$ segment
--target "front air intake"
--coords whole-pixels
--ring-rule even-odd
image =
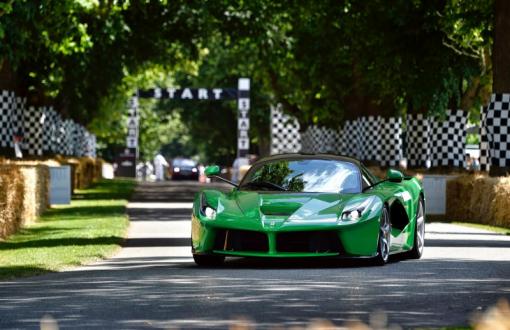
[[[254,252],[269,252],[269,245],[267,235],[261,232],[241,230],[217,230],[216,235],[214,250]]]
[[[305,231],[301,232],[286,232],[277,234],[276,244],[278,252],[325,253],[342,253],[343,249],[340,240],[336,231]]]

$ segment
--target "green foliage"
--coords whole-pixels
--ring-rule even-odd
[[[467,134],[466,139],[466,144],[479,145],[480,141],[480,135],[478,134]]]
[[[182,145],[187,145],[189,142],[189,137],[188,128],[182,123],[180,114],[178,112],[170,113],[162,113],[154,110],[153,105],[154,101],[150,100],[142,100],[140,104],[140,130],[139,135],[140,153],[141,159],[150,160],[154,159],[155,155],[159,152],[162,146],[169,144],[173,142]]]
[[[17,73],[21,84],[40,102],[52,101],[63,114],[85,124],[98,135],[103,146],[123,145],[125,137],[125,104],[136,88],[169,87],[235,87],[238,77],[252,78],[251,141],[251,153],[266,154],[269,148],[269,107],[280,102],[285,111],[299,119],[303,130],[313,123],[337,128],[344,120],[363,115],[381,114],[386,116],[402,112],[425,112],[442,115],[447,108],[462,108],[470,112],[471,121],[477,120],[480,105],[485,104],[490,93],[492,70],[490,49],[492,44],[493,0],[420,1],[396,0],[389,5],[383,0],[364,1],[340,0],[281,2],[268,0],[172,1],[12,0],[0,4],[0,58]],[[146,105],[141,133],[142,151],[149,158],[161,144],[167,143],[167,152],[189,156],[197,153],[207,160],[223,164],[232,163],[236,147],[236,108],[234,102],[212,102],[188,103],[172,101]],[[166,134],[169,129],[178,133]]]

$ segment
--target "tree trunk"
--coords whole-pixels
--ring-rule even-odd
[[[494,34],[493,55],[493,93],[499,94],[506,93],[510,93],[510,1],[506,0],[495,0],[495,19]]]
[[[503,176],[510,173],[510,156],[508,152],[510,149],[510,140],[508,132],[501,130],[502,126],[508,127],[508,123],[510,120],[510,23],[510,1],[506,0],[495,0],[495,17],[494,32],[493,55],[493,92],[491,102],[487,113],[486,126],[490,149],[490,156],[491,160],[490,173],[491,176]]]

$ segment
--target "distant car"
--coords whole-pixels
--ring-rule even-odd
[[[386,180],[376,178],[360,161],[348,157],[320,154],[315,155],[289,154],[268,157],[253,164],[240,183],[232,191],[225,193],[218,190],[206,189],[195,196],[192,218],[192,251],[195,262],[199,265],[213,265],[222,263],[225,256],[278,258],[285,257],[315,257],[372,258],[376,264],[383,265],[387,262],[390,254],[404,253],[411,258],[421,258],[424,245],[425,219],[425,198],[422,186],[416,178],[406,177],[399,171],[389,169]],[[216,176],[220,173],[219,166],[211,166],[205,169],[205,175],[228,181]]]
[[[188,180],[199,180],[199,172],[198,167],[196,162],[190,159],[181,158],[177,158],[172,161],[171,167],[172,179],[175,180],[179,180],[183,179]]]

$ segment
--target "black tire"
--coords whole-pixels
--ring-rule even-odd
[[[203,255],[193,254],[193,258],[195,262],[198,266],[218,266],[222,265],[226,257],[222,256],[210,255]]]
[[[388,262],[391,243],[391,224],[389,212],[387,207],[384,207],[381,214],[380,222],[380,226],[378,238],[378,244],[377,255],[374,259],[374,264],[380,266],[384,266]]]
[[[423,253],[424,247],[425,223],[425,213],[423,199],[420,197],[418,207],[416,214],[416,221],[414,233],[413,246],[411,250],[407,253],[407,257],[411,259],[420,259]]]

